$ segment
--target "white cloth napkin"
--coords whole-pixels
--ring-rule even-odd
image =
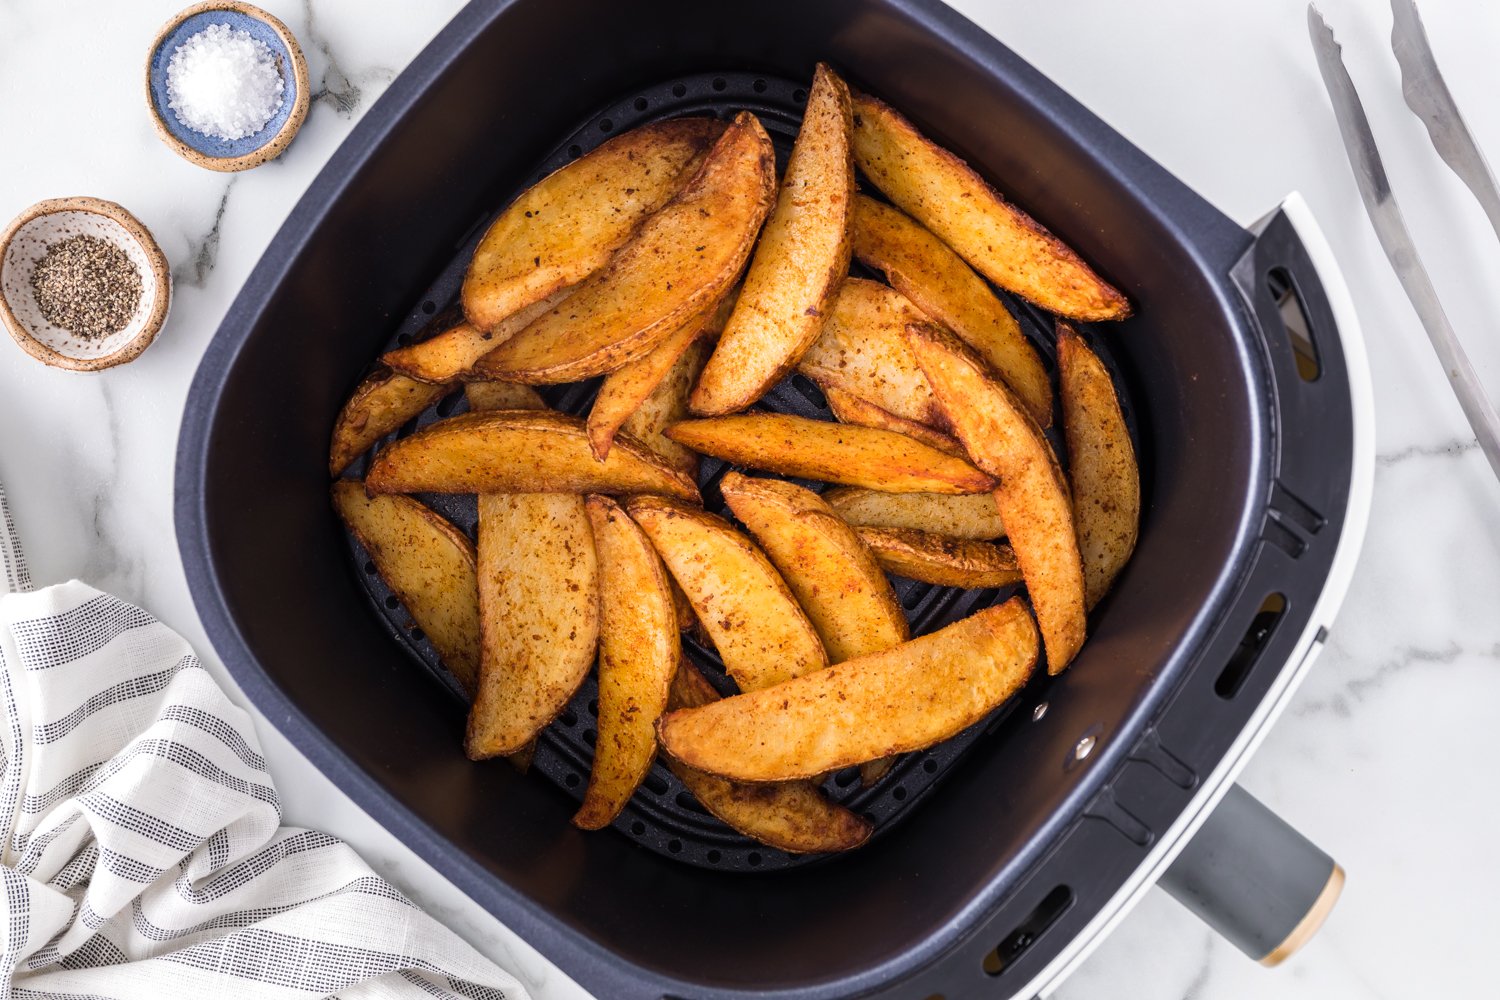
[[[0,488],[0,832],[0,915],[1,998],[77,997],[92,1000],[198,1000],[340,996],[344,1000],[409,997],[527,1000],[524,988],[383,881],[342,842],[316,831],[281,826],[277,793],[247,714],[230,702],[181,637],[138,608],[76,581],[31,592],[29,574]]]

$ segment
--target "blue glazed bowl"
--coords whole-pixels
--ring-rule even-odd
[[[309,85],[305,59],[292,33],[279,19],[249,4],[234,2],[207,2],[187,8],[165,25],[152,44],[146,70],[147,97],[159,136],[188,161],[210,169],[227,172],[245,170],[275,158],[287,147],[305,119],[309,104]],[[246,32],[269,48],[275,60],[284,85],[282,104],[261,131],[229,142],[196,131],[183,124],[169,105],[167,68],[176,49],[197,33],[217,23]]]

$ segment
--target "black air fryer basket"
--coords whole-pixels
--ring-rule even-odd
[[[1037,980],[1163,846],[1163,835],[1192,809],[1308,631],[1343,529],[1353,461],[1351,392],[1331,311],[1307,253],[1286,217],[1273,214],[1254,235],[1236,226],[980,30],[938,4],[908,0],[777,0],[753,6],[474,0],[393,85],[319,176],[258,265],[209,348],[190,396],[179,449],[177,529],[194,595],[215,647],[252,697],[327,774],[411,847],[600,997],[1011,995]],[[482,227],[524,186],[624,129],[663,117],[754,110],[786,155],[817,59],[902,110],[1077,249],[1136,303],[1137,318],[1085,331],[1114,372],[1141,455],[1145,508],[1138,553],[1091,621],[1091,640],[1064,676],[1037,679],[993,718],[931,751],[908,755],[872,789],[837,774],[830,793],[878,822],[873,843],[844,857],[800,859],[750,843],[708,818],[660,765],[610,833],[582,834],[567,823],[586,782],[593,735],[592,680],[541,742],[534,774],[467,762],[458,748],[464,708],[425,641],[327,508],[327,434],[343,399],[377,353],[430,327],[452,298]],[[921,632],[1009,596],[1004,591],[961,593],[901,581],[897,592]],[[772,393],[772,408],[827,416],[817,389],[793,376]],[[1008,298],[1027,331],[1050,354],[1050,318]],[[594,386],[548,390],[552,405],[579,412]],[[470,529],[473,498],[427,497]],[[704,461],[705,502],[715,503],[722,464]],[[421,425],[463,406],[458,394],[418,418]]]

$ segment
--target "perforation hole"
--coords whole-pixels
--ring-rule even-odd
[[[591,747],[595,747],[597,740],[597,732],[592,729],[588,729],[583,732],[582,737],[584,741]]]
[[[374,575],[377,571],[375,564],[371,561],[366,561],[364,564],[364,572],[368,575]]]
[[[672,92],[674,96],[680,98],[686,95],[687,89],[684,84],[679,83],[672,86]]]
[[[759,867],[762,863],[763,859],[760,853],[752,851],[747,856],[747,863],[752,867]]]
[[[397,340],[398,346],[409,346],[412,342],[412,338],[410,334],[404,333],[398,336]]]
[[[834,784],[840,788],[847,788],[856,783],[859,779],[859,769],[856,767],[849,767],[841,770],[834,775]]]
[[[386,608],[394,610],[399,606],[399,599],[394,595],[389,595],[385,598],[384,603]]]
[[[423,302],[421,308],[422,312],[427,315],[431,315],[435,313],[437,308],[435,303],[429,300]]]
[[[572,788],[577,787],[580,782],[580,778],[578,774],[569,771],[564,778],[564,782],[568,788]]]
[[[410,627],[410,635],[412,640],[419,643],[425,641],[426,636],[422,629],[412,624]]]
[[[712,82],[712,86],[713,90],[720,92],[726,89],[727,85],[727,81],[722,78],[715,78]]]
[[[799,88],[793,92],[793,102],[800,105],[805,103],[808,95],[806,90]]]
[[[607,133],[611,132],[615,126],[611,119],[606,118],[599,123],[599,127],[602,132]]]
[[[596,718],[598,717],[598,703],[597,699],[591,699],[587,705],[587,709],[590,715]]]
[[[582,146],[575,144],[569,147],[568,154],[571,159],[578,159],[582,154]]]
[[[907,792],[903,786],[897,786],[892,791],[892,797],[898,802],[906,800]]]
[[[670,853],[676,854],[681,852],[683,846],[681,840],[673,839],[668,842],[667,847]]]
[[[564,726],[570,728],[576,725],[578,720],[576,715],[570,708],[561,713],[557,721]]]
[[[711,864],[718,864],[722,859],[722,855],[720,851],[716,849],[710,849],[706,855],[706,860]]]
[[[761,79],[758,79],[753,82],[752,87],[755,93],[764,93],[767,89],[767,84],[765,80]]]
[[[638,820],[632,822],[630,826],[630,831],[632,835],[639,836],[645,833],[645,824]]]
[[[661,796],[666,794],[669,790],[668,782],[662,777],[655,773],[649,773],[643,782],[643,786],[654,795]]]
[[[935,773],[938,769],[938,763],[934,760],[929,758],[929,759],[923,761],[922,768],[924,772],[930,774]]]
[[[634,102],[634,106],[637,111],[643,111],[647,109],[649,105],[648,100],[644,97],[637,97]]]

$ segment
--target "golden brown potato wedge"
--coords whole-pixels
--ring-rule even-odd
[[[931,142],[898,112],[875,98],[855,93],[853,153],[858,167],[894,204],[938,236],[990,280],[1052,312],[1079,320],[1123,319],[1131,309],[1125,297],[1096,274],[1077,254],[1026,214],[1007,202],[960,158]]]
[[[837,420],[843,423],[876,428],[903,434],[947,454],[965,458],[964,450],[956,438],[927,426],[898,416],[853,394],[831,386],[821,386],[826,402]]]
[[[677,670],[681,647],[669,579],[649,539],[613,499],[592,495],[585,500],[599,563],[601,619],[598,662],[598,731],[588,789],[572,823],[584,829],[600,829],[613,821],[650,769],[656,750],[655,725],[666,706],[669,687]]]
[[[476,363],[475,369],[493,378],[539,384],[577,381],[614,370],[652,350],[673,331],[720,299],[737,280],[773,199],[775,180],[774,155],[768,136],[754,115],[743,111],[706,155],[698,171],[664,207],[649,216],[603,268],[580,283],[572,295]]]
[[[1021,574],[1014,553],[1008,545],[951,537],[908,528],[883,528],[861,527],[855,529],[859,537],[868,547],[881,567],[887,572],[910,579],[942,586],[970,589],[1004,587],[1020,582]]]
[[[866,842],[873,830],[873,823],[828,800],[818,787],[810,781],[750,784],[733,782],[695,769],[669,758],[668,765],[703,807],[731,828],[764,844],[793,853],[835,852],[852,849]],[[719,695],[693,664],[684,658],[671,687],[670,708],[696,708],[719,700]]]
[[[472,411],[497,410],[546,410],[547,406],[533,387],[513,383],[495,382],[472,382],[465,386],[465,396]]]
[[[1141,500],[1139,472],[1134,450],[1111,378],[1096,355],[1069,325],[1058,323],[1059,378],[1078,541],[1084,568],[1086,605],[1091,609],[1104,595],[1133,552],[1138,535]]]
[[[819,63],[809,92],[801,126],[791,153],[777,199],[760,238],[733,313],[690,399],[690,411],[704,416],[738,412],[753,403],[786,374],[818,336],[829,299],[848,270],[850,258],[849,221],[854,190],[854,174],[850,143],[852,116],[848,87],[828,66]]]
[[[680,422],[669,427],[666,436],[700,453],[712,455],[740,465],[793,476],[896,492],[977,493],[993,489],[994,480],[961,458],[946,454],[901,434],[863,426],[843,425],[785,414],[751,413]]]
[[[927,317],[897,291],[873,281],[851,277],[842,284],[830,306],[827,321],[817,339],[798,362],[798,370],[826,390],[830,388],[844,390],[900,418],[945,431],[946,419],[904,339],[904,329],[910,323],[927,321]]]
[[[487,494],[479,497],[478,572],[481,614],[482,652],[479,688],[467,722],[466,752],[471,759],[480,760],[521,751],[568,704],[594,661],[600,625],[598,570],[593,536],[582,498],[569,493]]]
[[[983,280],[941,240],[901,211],[863,195],[856,198],[853,234],[854,253],[863,264],[884,273],[888,282],[926,315],[945,325],[976,350],[1023,400],[1038,423],[1045,428],[1052,422],[1052,385],[1036,349],[1021,331],[1020,325]]]
[[[663,750],[684,764],[737,781],[784,781],[811,777],[894,753],[924,748],[954,735],[977,722],[1015,693],[1031,674],[1038,654],[1037,628],[1022,603],[1016,599],[988,608],[926,636],[758,691],[746,693],[698,708],[668,712],[658,726]]]
[[[1008,537],[1018,559],[1045,643],[1049,673],[1058,674],[1074,658],[1085,637],[1084,581],[1069,489],[1056,458],[1041,429],[1012,392],[990,372],[986,364],[949,333],[931,324],[908,326],[908,336],[919,361],[973,461],[1000,480],[995,495]]]
[[[643,496],[630,499],[626,509],[647,535],[688,598],[729,673],[743,690],[755,690],[827,666],[828,658],[818,634],[769,560],[751,541],[724,520],[702,510],[659,497]]]
[[[383,579],[430,640],[447,668],[472,696],[478,677],[480,653],[480,622],[475,547],[459,529],[420,502],[403,496],[369,498],[361,482],[341,479],[332,485],[332,499],[336,512],[365,549]]]
[[[924,493],[898,494],[852,487],[839,487],[826,492],[821,496],[846,522],[857,527],[908,529],[931,532],[955,538],[985,541],[1002,537],[1006,532],[992,493],[957,496]]]
[[[363,380],[343,407],[336,421],[331,441],[329,467],[331,475],[337,476],[352,462],[382,437],[396,430],[450,391],[444,387],[416,381],[381,367]]]
[[[565,288],[506,317],[490,329],[483,329],[465,321],[426,340],[393,350],[382,356],[381,361],[396,372],[421,381],[436,383],[449,383],[473,377],[471,370],[477,360],[521,330],[537,317],[560,303],[571,292],[571,288]]]
[[[812,491],[785,481],[753,478],[732,471],[720,481],[724,499],[737,518],[747,526],[780,573],[819,634],[832,664],[897,645],[909,638],[908,623],[887,578],[872,555],[852,529]]]
[[[698,493],[693,481],[632,438],[621,434],[606,461],[596,461],[590,452],[583,420],[562,413],[504,410],[465,414],[434,423],[384,449],[373,462],[365,483],[372,494],[420,492],[477,493],[595,492],[609,494],[656,493],[697,501]]]
[[[466,317],[481,330],[492,329],[512,314],[564,287],[580,281],[606,264],[612,253],[628,240],[641,221],[668,201],[687,178],[690,165],[723,133],[724,125],[710,118],[685,118],[649,124],[617,136],[587,155],[550,174],[516,199],[486,231],[465,274],[461,296]]]
[[[622,429],[692,480],[696,482],[699,466],[698,453],[670,439],[666,434],[666,429],[686,417],[688,395],[711,352],[712,344],[707,340],[699,339],[689,346],[653,391],[635,412],[628,417]]]

